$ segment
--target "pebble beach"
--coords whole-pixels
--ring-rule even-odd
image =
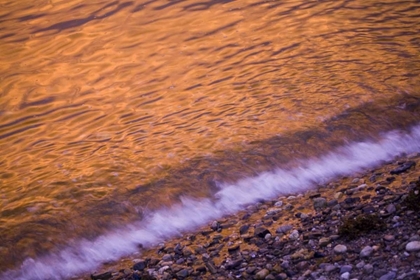
[[[263,201],[248,206],[242,211],[212,222],[206,226],[150,248],[143,248],[140,243],[138,254],[124,258],[117,262],[108,263],[81,279],[109,279],[116,280],[163,279],[317,279],[378,279],[382,280],[403,279],[420,279],[420,170],[420,153],[403,156],[388,162],[384,162],[381,167],[338,179],[303,193],[279,197],[275,200]]]

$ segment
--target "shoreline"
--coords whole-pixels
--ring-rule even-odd
[[[146,249],[140,249],[138,256],[131,256],[102,266],[90,275],[71,279],[252,279],[417,279],[420,275],[420,214],[407,208],[405,199],[413,188],[420,184],[419,175],[420,154],[412,154],[384,163],[381,167],[335,180],[323,186],[296,195],[282,196],[275,200],[263,201],[249,206],[244,210],[215,221],[194,231],[185,233],[180,237],[173,238],[158,246]],[[360,222],[362,226],[361,232],[353,225],[354,221]],[[364,232],[364,228],[372,227],[370,231]]]

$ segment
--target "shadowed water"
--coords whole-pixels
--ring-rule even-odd
[[[0,271],[19,266],[24,259],[58,251],[82,237],[91,240],[102,234],[142,219],[143,214],[181,201],[181,197],[210,198],[219,191],[222,183],[230,183],[280,167],[293,168],[302,160],[321,156],[350,142],[381,139],[381,133],[396,129],[405,130],[419,122],[420,94],[420,1],[96,1],[0,1]]]

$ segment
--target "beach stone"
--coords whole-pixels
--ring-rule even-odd
[[[387,273],[386,274],[381,276],[379,279],[380,280],[392,280],[396,278],[396,273],[392,271]]]
[[[288,225],[283,225],[279,227],[276,229],[276,233],[286,233],[292,229],[293,227],[292,225],[286,224]]]
[[[342,274],[346,272],[351,272],[353,268],[353,266],[351,265],[345,265],[341,266],[340,270],[340,274]]]
[[[289,238],[289,239],[293,240],[297,240],[299,238],[299,234],[298,230],[294,230],[290,233]]]
[[[247,233],[249,229],[250,226],[247,224],[246,225],[242,225],[239,230],[239,231],[241,235]]]
[[[392,175],[396,174],[397,175],[402,173],[406,171],[412,167],[416,165],[417,164],[413,161],[407,161],[395,169],[394,169],[389,173]]]
[[[331,241],[329,237],[324,237],[320,239],[319,240],[319,245],[320,247],[324,247],[328,245],[330,242]]]
[[[327,200],[325,198],[321,197],[318,197],[313,199],[313,206],[315,210],[321,210],[327,207]]]
[[[395,211],[396,213],[396,208],[394,204],[389,204],[386,208],[385,210],[390,214],[394,213]]]
[[[217,270],[213,263],[210,260],[209,262],[205,262],[205,265],[211,274],[216,274],[217,272]]]
[[[148,263],[144,260],[138,260],[138,262],[134,264],[133,269],[134,270],[142,271],[146,268],[147,264]]]
[[[263,227],[257,227],[254,232],[254,236],[257,236],[261,238],[266,238],[264,237],[268,234],[271,234],[269,230]]]
[[[280,207],[284,204],[283,203],[282,201],[278,201],[273,205],[276,207]]]
[[[374,251],[372,247],[370,246],[366,246],[361,250],[360,255],[361,258],[366,258],[370,256],[373,252]]]
[[[343,193],[342,192],[338,192],[334,194],[334,198],[337,199],[341,199],[339,198],[343,197]]]
[[[277,275],[276,276],[276,280],[286,280],[288,277],[286,273],[281,273]]]
[[[113,277],[111,272],[105,272],[105,273],[93,275],[92,273],[91,278],[93,280],[105,280],[109,279]]]
[[[171,261],[172,261],[172,255],[170,254],[166,254],[162,257],[162,261],[166,262]]]
[[[345,245],[339,244],[340,245],[336,245],[333,250],[334,250],[334,252],[338,254],[342,254],[346,252],[347,251],[347,247]]]
[[[288,211],[293,209],[295,207],[291,204],[286,204],[284,207],[284,209]]]
[[[406,251],[409,252],[415,252],[420,251],[420,241],[412,241],[408,243],[407,244],[405,248]]]
[[[183,256],[187,257],[192,255],[193,254],[192,250],[187,247],[184,247],[182,250],[182,252]]]
[[[328,273],[332,272],[339,269],[338,267],[332,264],[328,264],[324,267],[324,271]]]
[[[373,265],[369,264],[365,264],[367,265],[364,265],[363,270],[365,273],[366,274],[371,274],[373,271]]]
[[[309,218],[309,215],[305,213],[301,213],[300,218],[301,219],[303,220]]]
[[[266,213],[268,215],[275,215],[281,212],[281,209],[275,208],[271,208],[267,210]]]
[[[265,279],[266,276],[270,273],[268,269],[265,268],[259,271],[255,274],[255,279],[259,280],[264,279]]]
[[[178,278],[185,278],[189,276],[189,272],[188,269],[183,269],[178,272],[176,274]]]
[[[168,265],[161,267],[158,271],[159,275],[163,275],[164,272],[170,268],[170,266],[166,266]]]
[[[391,242],[389,241],[394,241],[395,240],[395,236],[394,235],[390,235],[388,234],[383,237],[384,239],[385,240]]]
[[[350,273],[349,272],[345,272],[340,275],[340,279],[345,280],[351,279],[350,278]]]
[[[220,225],[217,221],[213,221],[210,226],[210,227],[213,231],[217,231],[220,226]]]

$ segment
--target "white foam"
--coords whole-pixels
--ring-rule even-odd
[[[104,235],[93,241],[80,241],[57,254],[52,254],[42,258],[26,260],[21,266],[19,270],[7,271],[1,275],[0,279],[50,279],[69,278],[77,274],[92,271],[103,262],[113,260],[135,253],[139,242],[145,246],[151,246],[188,230],[192,230],[210,221],[235,212],[243,208],[247,204],[254,203],[260,199],[270,199],[282,194],[288,194],[305,191],[317,184],[321,184],[338,176],[347,175],[378,165],[385,160],[389,160],[403,153],[420,152],[420,126],[416,126],[407,134],[395,131],[383,135],[382,140],[378,142],[353,143],[319,158],[301,162],[298,168],[287,170],[278,169],[272,172],[266,172],[254,177],[244,179],[234,184],[220,186],[220,190],[214,199],[193,200],[188,198],[183,198],[181,204],[152,213],[139,224],[130,226],[125,229]]]

